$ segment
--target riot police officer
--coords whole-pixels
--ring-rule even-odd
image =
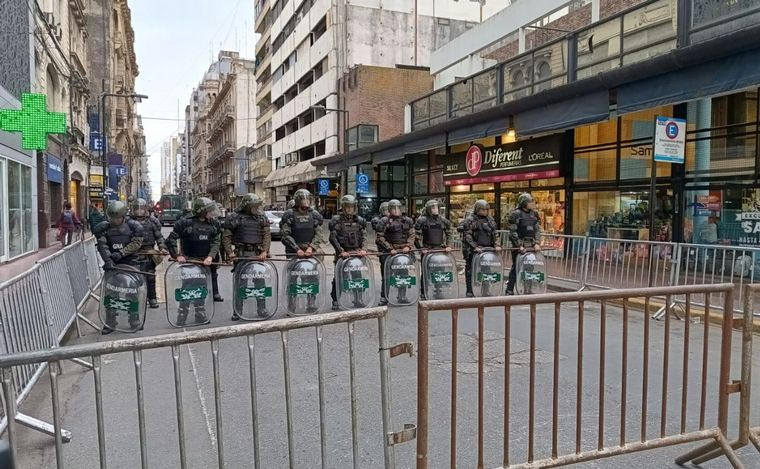
[[[361,256],[367,255],[364,249],[366,226],[367,224],[365,219],[357,214],[357,201],[354,195],[346,195],[341,198],[341,213],[333,217],[328,224],[330,233],[329,240],[335,251],[334,264],[337,265],[338,257],[349,257],[352,253]],[[332,309],[336,310],[340,309],[337,298],[335,277],[333,277],[331,294],[332,300]]]
[[[141,248],[143,244],[144,230],[139,222],[126,218],[127,206],[124,202],[118,201],[109,202],[106,212],[107,221],[103,221],[94,228],[93,233],[97,240],[97,248],[104,262],[103,270],[111,270],[117,265],[130,265],[140,269],[141,261],[136,254]],[[116,316],[108,313],[105,324],[102,330],[102,334],[108,334],[116,328]],[[138,315],[129,315],[129,321],[131,328],[138,328],[141,322]]]
[[[527,193],[523,193],[518,198],[518,207],[510,213],[508,221],[509,238],[512,248],[512,265],[510,270],[506,292],[507,295],[513,295],[516,278],[516,267],[518,255],[524,253],[527,248],[532,248],[536,251],[540,251],[539,241],[541,233],[540,228],[540,219],[535,207],[535,202],[531,194]]]
[[[298,189],[293,196],[294,208],[287,210],[283,215],[280,222],[281,239],[288,257],[310,257],[318,250],[322,241],[318,229],[323,223],[323,216],[312,207],[312,197],[307,189]],[[307,308],[310,313],[317,312],[316,295],[309,295]],[[293,301],[291,296],[288,301]]]
[[[377,243],[383,252],[387,252],[394,255],[400,252],[408,253],[414,245],[415,237],[414,222],[410,217],[402,215],[402,205],[399,200],[394,199],[388,202],[388,216],[383,218],[378,226],[377,239]],[[384,287],[382,293],[381,305],[387,305],[386,290]],[[398,300],[403,303],[406,302],[401,298]],[[404,291],[399,289],[402,296]]]
[[[162,255],[168,254],[164,238],[161,232],[161,224],[157,219],[149,214],[148,208],[148,204],[142,197],[132,200],[130,218],[138,222],[142,225],[144,232],[141,249],[142,253],[140,257],[141,270],[148,272],[155,273],[157,265],[161,263],[163,259]],[[159,307],[157,299],[156,284],[156,277],[150,274],[146,279],[148,292],[148,302],[150,308],[155,309]],[[158,252],[154,249],[158,246]]]
[[[379,224],[382,219],[383,218],[388,216],[388,202],[382,202],[379,207],[379,214],[372,218],[370,224],[374,231],[377,232],[379,228]]]
[[[242,197],[237,211],[229,215],[225,220],[222,238],[222,243],[227,257],[234,265],[233,272],[240,261],[235,260],[239,257],[256,258],[263,261],[268,257],[271,244],[271,231],[269,222],[262,209],[263,200],[256,194],[247,194]],[[257,302],[258,313],[262,316],[270,315],[265,308],[265,300],[260,298]],[[232,320],[236,321],[240,319],[233,310]],[[242,305],[242,300],[235,296],[236,305]]]
[[[416,240],[416,247],[422,249],[423,253],[422,257],[423,261],[427,249],[444,249],[448,252],[452,251],[448,245],[451,235],[451,224],[449,220],[440,215],[440,205],[438,199],[432,199],[427,201],[424,208],[424,212],[417,220],[415,224]],[[426,282],[422,282],[423,291],[420,297],[425,298],[425,286]]]
[[[280,222],[282,242],[285,247],[286,254],[302,257],[310,256],[319,248],[321,241],[318,231],[323,222],[321,214],[312,208],[312,197],[307,189],[298,189],[293,196],[294,208],[285,212]]]
[[[473,213],[463,220],[458,228],[463,241],[463,253],[465,258],[466,292],[466,297],[473,297],[472,266],[472,259],[476,253],[482,252],[483,248],[494,248],[498,249],[496,241],[496,236],[497,226],[494,219],[489,214],[490,207],[487,201],[480,199],[474,204]]]
[[[217,266],[212,265],[214,259],[219,253],[221,242],[221,226],[214,216],[217,207],[215,202],[211,199],[206,197],[199,197],[193,201],[192,216],[178,220],[174,225],[174,229],[167,239],[166,244],[171,256],[179,262],[186,262],[187,258],[202,260],[204,265],[210,266],[212,278],[213,301],[220,302],[224,300],[219,293]],[[181,241],[181,252],[177,246],[177,240]]]

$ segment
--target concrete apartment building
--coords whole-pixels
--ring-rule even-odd
[[[379,125],[362,117],[361,112],[345,114],[349,107],[338,83],[349,85],[346,75],[357,66],[379,67],[353,76],[379,75],[384,67],[392,77],[394,68],[420,71],[421,80],[426,76],[431,52],[508,5],[508,0],[480,2],[445,0],[404,0],[393,2],[366,0],[348,2],[324,0],[259,0],[256,5],[255,31],[261,35],[256,47],[258,93],[256,99],[258,110],[256,160],[271,155],[275,170],[265,178],[269,201],[282,205],[297,187],[315,188],[315,177],[328,176],[327,172],[312,165],[312,160],[336,154],[341,150],[344,130],[362,124]],[[376,99],[381,100],[399,95],[410,101],[420,89],[396,88]],[[387,128],[379,127],[377,132],[383,139],[392,136]],[[396,109],[387,107],[388,115],[402,115],[403,107]],[[335,183],[336,188],[342,186],[344,193],[346,179]],[[382,78],[367,81],[382,83]]]
[[[254,61],[241,58],[238,52],[220,51],[216,62],[211,65],[198,86],[192,93],[185,114],[185,126],[189,136],[182,157],[188,167],[187,173],[191,175],[190,192],[193,196],[207,195],[228,208],[233,208],[235,194],[247,191],[249,170],[248,157],[256,142],[255,65]]]

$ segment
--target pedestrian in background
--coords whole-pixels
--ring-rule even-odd
[[[81,229],[81,222],[74,211],[72,210],[72,206],[70,202],[66,202],[57,222],[59,239],[61,242],[63,247],[70,245],[72,240],[73,234],[75,229]]]
[[[97,225],[106,220],[104,214],[100,209],[95,203],[91,202],[89,206],[88,217],[87,219],[89,226],[91,232]]]

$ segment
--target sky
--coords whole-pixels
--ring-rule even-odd
[[[240,51],[242,57],[253,58],[255,54],[254,19],[254,0],[128,0],[132,13],[132,26],[135,32],[135,48],[139,73],[135,87],[136,93],[148,95],[148,99],[138,105],[137,111],[143,118],[146,140],[146,149],[154,200],[160,196],[160,150],[161,144],[183,129],[184,125],[184,112],[192,90],[199,82],[212,61],[212,48],[214,59],[220,49]]]

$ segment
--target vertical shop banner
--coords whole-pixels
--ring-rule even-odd
[[[686,120],[677,118],[658,116],[655,121],[655,130],[653,156],[655,162],[659,162],[679,164],[683,164],[685,159],[686,127]]]
[[[49,182],[61,184],[63,181],[63,168],[61,159],[51,154],[47,154],[47,177]]]

